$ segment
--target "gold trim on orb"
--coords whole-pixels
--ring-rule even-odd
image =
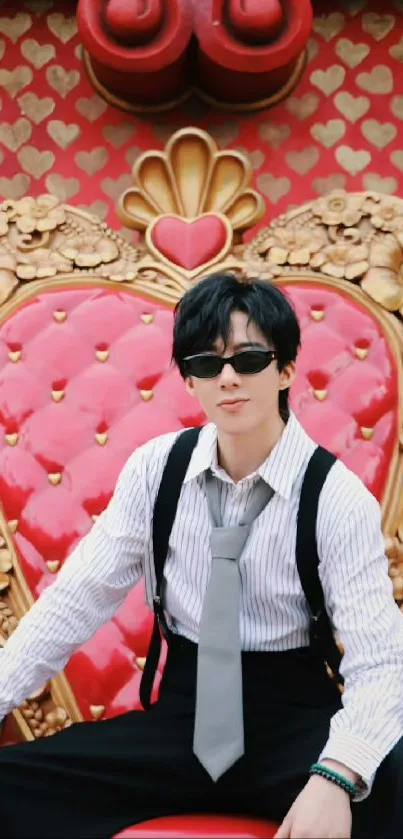
[[[194,93],[194,88],[187,89],[182,95],[173,100],[158,104],[152,105],[142,105],[132,103],[118,96],[107,89],[97,77],[87,50],[83,47],[83,64],[91,85],[98,94],[102,98],[113,107],[125,112],[142,115],[143,114],[156,115],[170,111],[183,105]]]
[[[254,102],[233,103],[220,100],[209,94],[198,87],[195,88],[195,92],[203,102],[216,109],[238,113],[251,113],[271,108],[289,96],[300,80],[306,67],[307,59],[307,52],[305,48],[298,58],[295,66],[289,78],[283,86],[269,96]]]
[[[253,102],[235,103],[219,100],[196,85],[190,85],[180,96],[162,103],[149,105],[131,102],[110,91],[97,77],[87,50],[83,47],[83,64],[90,83],[94,89],[107,103],[121,111],[135,114],[156,115],[165,113],[181,107],[192,97],[196,96],[211,108],[238,113],[251,113],[271,108],[289,96],[300,80],[306,67],[307,59],[307,52],[305,48],[296,61],[295,66],[286,82],[276,91],[268,96]]]

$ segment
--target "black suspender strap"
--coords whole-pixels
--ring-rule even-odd
[[[343,685],[343,679],[339,672],[342,655],[336,643],[329,617],[326,611],[323,591],[318,572],[319,560],[317,545],[316,530],[317,513],[320,494],[328,474],[336,460],[336,457],[318,445],[311,458],[303,480],[297,522],[296,561],[301,582],[311,613],[310,639],[312,644],[330,668],[337,682]]]
[[[154,508],[153,519],[153,541],[154,563],[156,582],[155,595],[153,599],[154,621],[151,639],[140,686],[140,700],[144,709],[150,709],[151,695],[161,650],[161,630],[165,636],[168,632],[161,597],[164,565],[168,549],[170,535],[174,521],[181,490],[188,466],[201,429],[197,428],[191,428],[179,434],[174,443],[169,453],[159,488]]]
[[[324,596],[318,572],[319,560],[316,535],[316,521],[320,494],[328,474],[336,460],[335,456],[318,445],[311,458],[303,480],[297,521],[296,561],[302,587],[311,611],[310,641],[330,668],[337,681],[342,685],[343,679],[339,672],[341,653],[335,641],[330,620],[325,609]],[[151,695],[161,650],[161,631],[166,636],[168,632],[161,597],[164,566],[171,532],[182,486],[194,447],[198,439],[201,428],[192,428],[181,433],[177,438],[168,456],[155,503],[153,518],[153,543],[156,586],[153,602],[154,614],[153,630],[140,687],[140,700],[144,709],[150,709]]]

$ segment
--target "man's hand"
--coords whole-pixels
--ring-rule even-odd
[[[274,839],[333,839],[350,839],[351,835],[352,816],[349,795],[335,784],[319,776],[312,776],[293,804],[275,835]]]

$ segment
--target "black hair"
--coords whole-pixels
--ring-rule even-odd
[[[241,279],[231,273],[218,272],[208,276],[197,283],[183,295],[175,309],[172,358],[177,365],[183,378],[185,378],[185,371],[183,361],[186,356],[212,350],[217,340],[221,338],[225,348],[230,337],[232,312],[239,311],[247,314],[248,320],[256,325],[277,354],[277,364],[280,371],[288,364],[296,359],[300,343],[300,328],[297,317],[292,306],[278,286],[259,279]],[[289,389],[279,391],[279,411],[283,419],[288,419],[289,413],[288,405]]]

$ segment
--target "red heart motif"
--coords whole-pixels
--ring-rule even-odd
[[[151,242],[161,255],[174,264],[190,271],[212,260],[225,248],[229,238],[228,230],[223,220],[214,214],[207,214],[193,220],[188,221],[176,216],[165,216],[157,220],[151,229]]]

